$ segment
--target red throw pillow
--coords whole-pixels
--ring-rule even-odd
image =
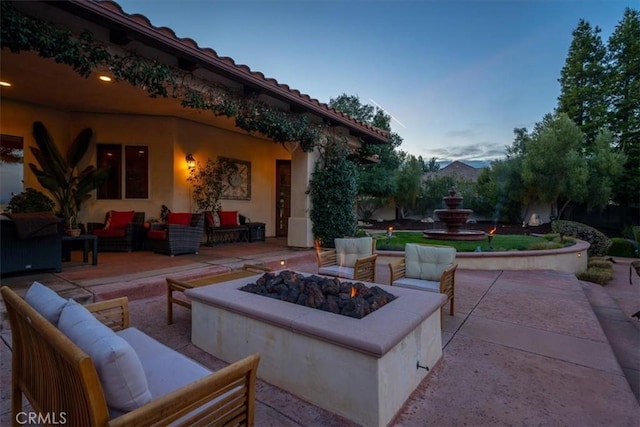
[[[191,220],[192,214],[190,213],[179,213],[169,212],[167,222],[167,224],[184,225],[189,225],[191,224]]]
[[[237,226],[239,225],[238,216],[238,211],[221,211],[219,212],[220,222],[221,226]]]
[[[104,229],[124,229],[128,224],[133,223],[134,211],[110,211],[110,214],[105,225]]]

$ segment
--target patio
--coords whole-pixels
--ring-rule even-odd
[[[451,425],[600,425],[635,426],[640,418],[640,354],[640,323],[629,316],[640,308],[640,278],[635,276],[630,287],[628,276],[630,259],[617,259],[614,281],[605,287],[579,281],[571,274],[548,271],[494,271],[459,269],[457,277],[456,316],[445,315],[442,335],[443,358],[407,401],[392,424],[396,426]],[[317,271],[315,253],[310,250],[290,250],[285,239],[268,238],[264,243],[240,243],[201,248],[200,254],[169,257],[148,252],[100,253],[99,265],[82,264],[82,251],[73,251],[71,262],[63,264],[63,272],[3,278],[1,284],[24,290],[35,280],[39,280],[65,296],[88,300],[127,295],[130,299],[132,325],[169,346],[213,369],[218,369],[226,364],[191,344],[191,312],[181,307],[174,308],[174,324],[166,326],[165,277],[191,278],[227,271],[247,263],[263,263],[274,269],[289,268],[313,273]],[[258,384],[256,425],[261,426],[349,426],[354,424],[260,380]],[[10,350],[10,332],[3,316],[0,387],[0,426],[10,423]],[[388,256],[379,256],[376,277],[380,283],[388,283]]]

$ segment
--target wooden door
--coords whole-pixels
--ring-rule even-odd
[[[276,160],[276,229],[275,227],[277,237],[286,237],[288,234],[288,220],[290,216],[291,181],[291,160]]]

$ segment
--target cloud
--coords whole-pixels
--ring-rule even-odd
[[[473,137],[477,135],[477,132],[471,129],[463,129],[461,130],[456,130],[448,131],[444,133],[444,136],[448,138],[469,138]]]
[[[482,161],[487,161],[494,160],[505,157],[505,146],[496,143],[482,142],[472,144],[451,146],[425,150],[427,158],[435,157],[441,161],[467,160]]]

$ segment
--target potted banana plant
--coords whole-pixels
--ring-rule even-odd
[[[87,152],[94,132],[89,128],[83,129],[77,136],[69,147],[65,156],[62,155],[42,122],[33,122],[33,135],[38,147],[29,147],[39,165],[31,163],[28,165],[40,184],[52,194],[60,210],[59,214],[68,225],[74,222],[82,204],[91,197],[90,192],[102,184],[108,176],[109,168],[98,168],[91,164],[80,170],[79,165]]]

